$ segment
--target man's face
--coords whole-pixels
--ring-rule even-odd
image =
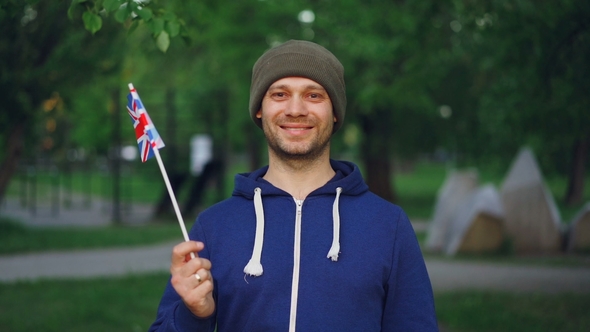
[[[333,130],[333,126],[336,119],[333,114],[331,101],[327,92],[321,85],[312,80],[301,77],[287,77],[274,82],[269,88],[263,98],[261,110],[255,115],[262,120],[262,126],[271,151],[280,158],[287,159],[315,159],[327,150]]]

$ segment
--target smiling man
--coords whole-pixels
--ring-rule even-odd
[[[314,43],[293,40],[265,52],[254,65],[250,95],[250,114],[255,123],[263,129],[268,144],[269,165],[254,172],[236,175],[234,192],[231,197],[201,212],[190,233],[191,241],[179,244],[173,249],[170,280],[163,296],[151,331],[322,331],[438,331],[431,285],[414,231],[403,210],[371,193],[362,178],[359,168],[351,162],[330,160],[330,138],[342,126],[346,109],[344,70],[337,58],[325,48]],[[190,259],[191,251],[197,257]]]
[[[337,120],[332,111],[332,103],[326,90],[320,85],[309,79],[301,77],[290,77],[281,79],[271,85],[263,98],[261,109],[256,114],[256,118],[263,119],[263,129],[273,158],[278,158],[286,162],[299,159],[305,162],[318,159],[324,154],[329,154],[329,143],[334,124]],[[264,119],[262,115],[262,108],[265,114]],[[301,166],[305,166],[304,162]]]

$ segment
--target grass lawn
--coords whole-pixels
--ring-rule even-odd
[[[470,331],[485,332],[499,331],[538,332],[544,331],[575,332],[590,331],[590,316],[587,311],[590,306],[590,294],[561,294],[557,295],[537,294],[515,294],[499,292],[479,291],[472,291],[468,292],[455,292],[435,294],[437,314],[438,319],[445,331],[464,332]]]
[[[58,331],[62,332],[73,331],[146,331],[155,317],[158,303],[168,277],[166,273],[137,276],[80,280],[61,280],[0,284],[0,331]],[[590,331],[590,316],[587,311],[590,306],[590,294],[562,294],[558,295],[536,294],[513,294],[496,292],[472,291],[464,292],[441,293],[435,295],[438,319],[445,332],[478,331],[513,331],[526,332],[561,331],[559,332]]]
[[[158,304],[169,275],[159,274],[104,279],[27,282],[12,284],[0,284],[0,331],[46,331],[73,331],[97,332],[112,331],[146,331],[155,317]]]
[[[394,182],[399,201],[397,202],[404,210],[412,220],[428,220],[432,218],[437,193],[444,181],[446,176],[446,170],[445,166],[441,164],[418,163],[412,171],[395,174]]]
[[[30,252],[49,250],[61,250],[84,249],[121,246],[133,246],[158,243],[175,240],[182,241],[182,234],[177,223],[163,224],[153,224],[142,226],[119,226],[88,228],[90,227],[78,228],[71,227],[63,228],[48,227],[48,228],[26,227],[19,223],[6,219],[0,218],[0,255],[15,253]],[[186,224],[187,229],[192,226],[192,222]]]

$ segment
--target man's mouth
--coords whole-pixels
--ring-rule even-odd
[[[289,130],[308,130],[314,127],[310,124],[301,123],[284,123],[279,125],[282,129]]]
[[[281,126],[281,128],[286,130],[297,131],[308,130],[312,128],[313,127],[301,127],[285,126]]]

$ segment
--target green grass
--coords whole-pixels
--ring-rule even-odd
[[[462,332],[473,331],[482,332],[503,331],[533,332],[553,331],[566,332],[590,331],[590,316],[587,311],[590,306],[590,294],[515,294],[499,292],[479,291],[466,291],[435,294],[435,299],[438,319],[445,331]]]
[[[397,204],[401,206],[411,219],[429,220],[432,216],[438,190],[443,183],[446,176],[446,168],[443,164],[418,163],[412,171],[396,174],[394,179],[395,187],[399,200]]]
[[[39,227],[27,227],[3,217],[0,221],[0,255],[5,254],[51,250],[67,250],[97,248],[121,246],[133,246],[159,243],[174,240],[182,241],[182,234],[177,224],[151,224],[143,226],[124,226],[71,228]],[[190,228],[192,224],[188,223],[186,228]]]
[[[154,320],[158,304],[168,277],[167,273],[160,273],[140,276],[78,280],[46,280],[35,282],[22,282],[11,284],[0,284],[0,330],[16,332],[25,331],[88,331],[145,331]],[[590,306],[590,294],[514,294],[499,292],[477,291],[449,292],[435,294],[435,299],[438,319],[445,332],[533,331],[538,332],[549,331],[590,331],[590,316],[587,311]]]
[[[146,331],[155,318],[158,304],[169,274],[157,274],[119,278],[105,278],[86,280],[62,280],[31,282],[22,282],[14,284],[0,284],[0,331],[18,332],[23,331],[59,331],[63,332],[70,331],[100,332],[107,331]]]
[[[62,201],[68,196],[74,195],[86,198],[88,196],[104,198],[108,199],[113,196],[113,188],[114,182],[113,178],[109,175],[98,172],[89,172],[77,171],[69,173],[60,173],[59,178],[53,173],[40,171],[36,173],[24,176],[21,174],[14,177],[11,181],[7,194],[14,197],[19,196],[24,192],[30,193],[33,188],[37,191],[37,197],[41,200],[47,200],[55,194],[57,186],[59,187]],[[152,203],[157,201],[163,193],[165,186],[160,173],[149,172],[144,170],[131,172],[129,169],[123,169],[121,175],[120,182],[120,195],[122,200],[143,203]]]

